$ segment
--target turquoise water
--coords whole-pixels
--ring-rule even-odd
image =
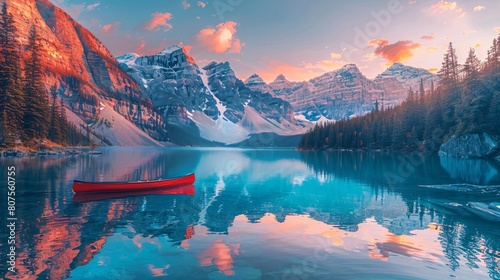
[[[458,206],[470,201],[491,202],[500,200],[499,192],[462,192],[422,188],[417,185],[439,185],[463,183],[479,185],[499,185],[499,168],[493,163],[480,160],[459,160],[421,154],[407,155],[377,152],[305,152],[284,150],[198,149],[105,148],[102,155],[84,155],[68,157],[42,157],[15,159],[0,159],[2,171],[11,165],[17,166],[17,266],[18,276],[6,275],[8,279],[323,279],[500,279],[500,224],[477,218]],[[173,194],[83,199],[73,196],[71,185],[73,179],[103,181],[147,179],[174,177],[195,171],[194,194]],[[1,237],[2,259],[8,232],[2,229]],[[7,261],[1,261],[0,266],[3,277]],[[2,172],[1,182],[6,182],[6,172]],[[1,197],[7,197],[4,188]]]

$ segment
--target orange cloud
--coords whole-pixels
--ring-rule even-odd
[[[494,30],[495,31],[498,33],[500,33],[500,25],[499,27],[495,27]]]
[[[212,52],[219,53],[240,53],[243,45],[240,40],[234,36],[237,31],[236,29],[237,23],[232,21],[221,23],[215,28],[206,28],[201,30],[196,36],[196,38],[203,47]]]
[[[431,68],[427,70],[432,73],[436,73],[439,72],[439,69],[435,68]]]
[[[426,40],[427,40],[431,41],[435,39],[435,37],[431,35],[425,35],[421,37],[421,39]]]
[[[142,27],[146,30],[151,31],[155,30],[153,31],[161,30],[163,27],[164,31],[166,31],[171,30],[173,26],[168,21],[172,19],[173,18],[172,14],[168,12],[164,13],[156,12],[157,13],[153,13],[151,19],[150,19],[144,23],[143,23]]]
[[[398,62],[396,61],[402,62],[412,57],[413,55],[413,50],[418,48],[422,46],[422,45],[409,40],[401,41],[391,44],[389,44],[388,40],[384,39],[378,39],[369,41],[369,47],[376,47],[374,54],[381,57],[385,59],[391,63]]]
[[[114,22],[116,23],[113,23],[106,25],[101,28],[101,32],[106,33],[111,31],[111,32],[116,30],[119,26],[122,23],[118,22]]]
[[[204,8],[206,7],[206,3],[201,1],[199,1],[198,4],[199,7]]]

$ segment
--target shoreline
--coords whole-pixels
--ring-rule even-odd
[[[88,146],[77,146],[73,147],[54,147],[50,149],[39,150],[33,151],[27,151],[19,148],[0,150],[0,158],[21,158],[25,157],[46,156],[70,156],[74,155],[95,154],[101,154],[102,152],[94,150],[95,148]]]

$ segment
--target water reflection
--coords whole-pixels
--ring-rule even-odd
[[[387,184],[387,172],[398,174],[402,155],[383,153],[331,152],[303,152],[279,150],[261,150],[117,149],[105,149],[103,156],[81,156],[62,158],[2,159],[2,166],[13,164],[20,166],[18,215],[19,221],[18,275],[7,275],[7,279],[54,279],[71,278],[129,279],[167,276],[176,279],[216,279],[232,276],[242,279],[290,279],[307,276],[311,279],[330,279],[333,273],[338,279],[373,278],[411,278],[440,279],[454,276],[468,279],[499,278],[500,240],[496,225],[470,217],[462,216],[445,207],[446,202],[464,203],[471,199],[470,195],[417,188],[418,184],[445,184],[477,179],[481,182],[498,183],[498,172],[483,178],[481,171],[466,178],[456,177],[449,169],[462,163],[444,162],[437,157],[428,157],[397,184]],[[136,196],[79,198],[71,193],[72,179],[111,181],[166,178],[196,171],[195,191],[185,190],[172,194],[152,194]],[[474,200],[486,201],[492,198],[475,195]]]

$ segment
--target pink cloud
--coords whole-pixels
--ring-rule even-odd
[[[399,41],[390,45],[387,39],[378,39],[369,41],[369,47],[376,47],[374,54],[383,58],[392,63],[398,61],[402,62],[412,57],[413,55],[413,50],[418,48],[423,45],[407,40],[403,41]]]
[[[431,35],[425,35],[421,37],[421,39],[426,40],[427,40],[431,41],[435,39],[435,37]]]
[[[438,14],[450,12],[454,12],[460,14],[459,17],[461,17],[465,16],[466,12],[456,3],[458,2],[450,2],[442,0],[428,8],[427,11],[428,12],[432,14]]]
[[[442,12],[451,11],[462,12],[462,8],[458,7],[458,4],[455,2],[450,2],[444,1],[442,0],[432,6],[433,10],[436,12]]]
[[[173,15],[172,14],[168,12],[164,13],[156,12],[157,13],[153,13],[151,19],[150,19],[142,24],[142,26],[145,30],[152,31],[157,31],[163,29],[165,32],[169,30],[173,27],[168,21],[172,19]]]
[[[199,7],[204,8],[205,8],[207,4],[205,3],[206,2],[198,1],[198,3],[197,3]]]
[[[185,10],[190,8],[191,6],[191,4],[186,1],[188,0],[183,0],[182,3],[182,5]]]
[[[239,39],[234,36],[237,31],[236,29],[237,23],[232,21],[221,23],[215,28],[207,28],[200,30],[196,37],[199,43],[208,50],[212,52],[219,53],[240,53],[243,46],[243,44]]]
[[[114,31],[119,27],[121,23],[120,22],[116,22],[114,23],[108,24],[104,26],[101,28],[101,32],[105,33],[109,32],[113,32]]]

